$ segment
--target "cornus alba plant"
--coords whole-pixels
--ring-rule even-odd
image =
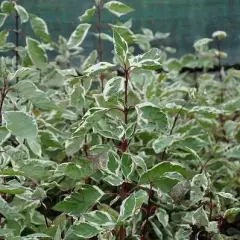
[[[94,50],[86,58],[82,55],[83,49],[81,45],[90,30],[91,25],[87,21],[104,9],[120,17],[134,10],[128,6],[118,1],[105,2],[96,0],[94,8],[89,9],[79,18],[81,22],[70,36],[68,40],[60,36],[57,43],[52,40],[46,24],[40,17],[29,13],[15,1],[3,1],[1,5],[0,22],[1,27],[14,16],[16,30],[5,29],[0,31],[0,52],[14,53],[14,57],[2,57],[0,63],[1,86],[0,91],[0,141],[1,145],[0,168],[0,238],[10,240],[50,239],[57,240],[97,239],[108,240],[138,239],[142,240],[155,239],[172,240],[201,239],[212,240],[239,239],[239,171],[240,167],[239,158],[239,87],[240,72],[234,68],[224,70],[223,61],[227,54],[221,51],[221,41],[227,41],[227,33],[220,31],[213,33],[212,38],[203,38],[194,43],[194,53],[179,58],[167,58],[172,49],[167,47],[152,48],[151,43],[158,39],[166,38],[168,34],[153,33],[150,29],[142,29],[144,34],[135,34],[130,30],[131,22],[110,24],[112,34],[103,34],[98,26],[98,40],[106,39],[113,43],[114,55],[112,63],[103,61],[100,42],[98,51]],[[29,23],[33,30],[34,37],[23,34],[24,24]],[[133,44],[137,44],[144,53],[135,56]],[[71,63],[79,58],[82,66],[78,69]],[[13,31],[15,43],[7,42]],[[57,56],[52,62],[48,54],[54,52]],[[26,46],[18,45],[21,38],[25,40]],[[195,73],[194,68],[200,68],[201,72]]]

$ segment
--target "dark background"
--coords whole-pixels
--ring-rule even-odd
[[[134,33],[140,33],[142,27],[150,28],[155,33],[156,31],[172,33],[170,37],[167,41],[161,42],[155,42],[153,45],[157,47],[163,44],[176,48],[177,50],[176,57],[193,51],[193,42],[203,37],[211,37],[212,33],[217,30],[221,30],[226,31],[229,37],[222,43],[222,49],[228,53],[228,64],[240,63],[239,59],[240,53],[240,0],[121,0],[125,3],[135,9],[135,11],[120,18],[124,22],[131,17],[133,22],[133,27],[132,29]],[[95,0],[18,0],[18,3],[26,8],[28,12],[38,15],[46,21],[51,35],[54,40],[57,40],[57,36],[61,35],[67,38],[79,23],[78,17],[83,14],[86,9],[93,6]],[[85,52],[88,53],[97,46],[97,42],[96,37],[89,35],[82,45],[85,48]],[[116,23],[116,16],[114,16],[103,9],[102,16],[103,23]],[[111,51],[109,48],[110,44],[104,43],[104,59],[107,60],[111,59]],[[91,31],[96,32],[93,24]],[[12,19],[8,19],[8,24],[11,24]],[[94,17],[92,24],[96,20]],[[111,34],[110,30],[106,30]]]

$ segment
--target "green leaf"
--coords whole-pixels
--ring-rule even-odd
[[[145,128],[149,131],[165,131],[168,127],[168,120],[166,114],[159,108],[153,105],[149,105],[146,103],[136,106],[138,110],[139,108],[138,115],[140,117],[139,121],[139,125],[143,127],[141,128]]]
[[[47,25],[44,20],[37,16],[31,13],[30,18],[31,27],[36,36],[40,38],[44,43],[48,43],[51,42],[51,38],[49,33]]]
[[[15,211],[17,210],[14,210],[14,208],[10,207],[8,203],[0,196],[0,212],[6,219],[11,220],[17,220],[25,218],[19,213]]]
[[[120,36],[129,44],[137,42],[136,41],[136,37],[132,31],[128,28],[124,26],[109,24],[112,28],[113,30],[117,31]]]
[[[86,36],[90,27],[91,27],[91,25],[86,23],[82,23],[84,24],[80,24],[71,35],[69,39],[67,44],[70,49],[76,48],[77,47],[82,43]]]
[[[132,193],[130,196],[123,200],[123,201],[120,208],[120,214],[118,219],[118,223],[119,222],[126,220],[128,218],[133,216],[135,212],[136,208],[136,200],[135,193]]]
[[[0,13],[0,27],[2,27],[5,22],[6,18],[7,18],[8,14]],[[1,45],[2,45],[2,44],[1,43]]]
[[[238,201],[231,193],[221,192],[219,192],[215,193],[221,197],[234,201]]]
[[[178,230],[175,234],[175,240],[184,240],[189,239],[189,238],[192,233],[192,227],[188,225],[184,224],[180,224],[182,225],[179,225],[179,229]]]
[[[37,129],[37,125],[35,121],[31,116],[19,111],[8,111],[3,114],[3,118],[6,123],[6,126],[9,131],[14,135],[21,138],[28,139],[35,139],[37,136],[38,131]]]
[[[90,223],[90,224],[98,226],[111,228],[115,226],[115,224],[116,224],[114,220],[109,213],[108,213],[104,211],[100,211],[96,210],[98,211],[93,211],[89,213],[84,214],[84,219]]]
[[[37,107],[43,110],[50,110],[54,108],[53,102],[47,97],[46,93],[45,93],[39,89],[30,81],[24,80],[26,81],[21,81],[16,84],[14,88],[20,93],[20,95],[24,97],[30,101]]]
[[[11,134],[6,127],[2,126],[0,126],[0,145],[1,145],[9,138]]]
[[[27,50],[30,58],[34,65],[38,68],[42,69],[46,69],[47,67],[47,56],[45,50],[41,47],[39,42],[38,41],[33,39],[29,37],[26,37]]]
[[[150,221],[151,224],[156,235],[158,240],[163,240],[163,235],[161,231],[157,225],[152,221]]]
[[[208,180],[205,173],[201,173],[194,176],[191,182],[190,201],[191,199],[192,203],[198,203],[204,197],[205,193],[208,188]]]
[[[80,150],[84,143],[84,137],[82,136],[80,137],[73,137],[69,139],[65,142],[65,147],[67,155],[72,156],[72,155]]]
[[[15,8],[18,13],[19,17],[20,17],[21,23],[24,23],[28,21],[29,20],[29,16],[28,13],[25,8],[19,5],[15,4]]]
[[[80,22],[84,22],[88,21],[94,16],[96,9],[96,8],[94,5],[92,8],[88,9],[84,12],[84,14],[79,17]]]
[[[4,30],[0,32],[0,47],[2,47],[6,42],[7,38],[9,34],[10,33],[6,30]]]
[[[83,66],[81,66],[83,70],[85,70],[93,65],[94,65],[94,64],[97,59],[98,55],[96,50],[93,50],[85,60],[82,65]]]
[[[174,140],[175,139],[171,136],[169,136],[165,137],[156,139],[153,143],[153,148],[154,150],[157,154],[161,152],[167,147],[171,146],[173,144]]]
[[[163,226],[165,228],[168,226],[169,218],[167,211],[164,209],[159,209],[156,214],[158,220]]]
[[[104,194],[99,188],[95,186],[83,185],[79,191],[73,193],[69,196],[65,198],[62,202],[57,203],[54,208],[56,211],[65,212],[65,213],[74,215],[79,217],[85,212],[101,198]]]
[[[93,237],[99,233],[103,231],[103,229],[99,228],[99,227],[91,225],[91,224],[83,222],[80,222],[80,223],[73,225],[71,228],[74,234],[78,237],[85,238],[83,239],[88,239]]]
[[[27,142],[29,147],[34,154],[40,157],[41,157],[42,153],[41,145],[39,139],[37,138],[34,139],[30,138],[32,139],[27,139]]]
[[[131,155],[129,154],[125,153],[122,155],[121,162],[121,167],[123,174],[127,179],[131,173],[132,173],[134,169],[133,170],[134,166],[133,161],[132,162]]]
[[[92,175],[97,171],[93,168],[93,166],[90,161],[83,161],[78,164],[72,163],[68,163],[64,171],[65,175],[72,179],[77,180],[81,180],[91,176]]]
[[[70,104],[78,110],[81,110],[85,105],[85,89],[80,85],[75,84],[71,93],[70,98]]]
[[[201,207],[196,210],[193,215],[192,223],[195,225],[199,226],[200,227],[205,227],[209,225],[209,222],[207,214],[202,205]]]
[[[183,177],[187,178],[189,174],[187,170],[182,166],[180,164],[168,162],[162,162],[156,165],[141,176],[139,183],[142,184],[149,183],[153,183],[166,173],[171,172],[175,172],[180,173]]]
[[[231,208],[227,210],[226,210],[224,214],[224,218],[226,219],[228,223],[232,223],[235,222],[236,217],[239,216],[240,210],[240,208]]]
[[[20,78],[25,80],[25,78],[27,78],[32,75],[38,73],[38,71],[37,70],[33,68],[22,67],[20,68],[14,73],[10,73],[8,76],[8,80],[11,81],[15,79]]]
[[[127,62],[128,46],[127,42],[125,40],[117,31],[113,29],[113,40],[115,56],[119,59],[120,62],[123,66],[126,65]]]
[[[11,14],[14,10],[14,6],[13,2],[5,1],[4,0],[1,4],[1,9],[3,13]]]
[[[209,43],[213,41],[213,39],[209,38],[203,38],[199,40],[194,43],[194,46],[195,50],[200,52],[201,51],[205,50]]]
[[[4,185],[0,184],[0,193],[3,194],[21,194],[25,192],[25,188],[24,188],[21,186],[7,185],[9,184]]]
[[[114,67],[116,66],[112,64],[107,62],[100,62],[90,67],[84,71],[84,75],[85,74],[88,76],[92,75],[96,75],[100,74],[100,73],[113,68]]]
[[[124,79],[122,77],[118,76],[117,76],[107,81],[107,82],[104,88],[103,95],[105,100],[108,101],[108,99],[112,97],[121,92],[123,92],[124,86]]]
[[[54,163],[54,162],[42,159],[29,159],[18,163],[20,166],[20,171],[24,172],[24,175],[29,178],[34,179],[38,181],[47,181],[49,177],[50,177],[53,175],[51,171],[50,170],[56,167],[56,163]]]
[[[104,4],[104,8],[105,8],[112,13],[118,17],[120,17],[133,11],[134,11],[134,9],[118,1],[110,1]]]

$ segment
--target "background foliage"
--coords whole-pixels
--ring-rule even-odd
[[[29,12],[15,1],[5,1],[1,2],[0,25],[0,51],[5,55],[0,62],[1,91],[0,112],[0,141],[1,145],[0,186],[0,238],[9,240],[46,239],[60,240],[93,239],[109,240],[140,239],[189,240],[198,239],[217,240],[225,239],[238,240],[240,233],[239,178],[240,171],[239,130],[239,86],[240,72],[235,68],[223,68],[223,60],[227,58],[222,43],[229,38],[225,31],[217,31],[193,43],[194,53],[173,58],[174,49],[163,44],[168,35],[145,28],[139,34],[133,30],[131,20],[124,22],[121,17],[132,13],[135,9],[120,2],[96,0],[94,4],[80,16],[73,32],[67,37],[60,36],[55,41],[45,21],[41,17]],[[82,44],[87,40],[88,33],[96,37],[97,47],[86,55]],[[108,24],[111,34],[102,26],[102,10],[115,16],[116,22]],[[112,61],[105,60],[103,44],[106,40],[111,47]],[[5,21],[13,21],[14,28],[5,28]],[[32,34],[22,31],[25,25],[32,29]],[[151,46],[155,40],[162,41],[158,48]],[[97,28],[92,27],[91,22],[94,16],[97,20]],[[201,72],[194,72],[195,67]]]

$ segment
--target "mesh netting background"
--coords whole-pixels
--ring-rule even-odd
[[[158,31],[171,33],[171,37],[166,41],[163,43],[177,49],[177,56],[193,51],[192,45],[195,40],[204,37],[211,37],[212,32],[219,30],[227,31],[229,37],[222,45],[223,50],[227,52],[229,56],[228,60],[228,64],[239,63],[240,47],[240,0],[121,0],[136,10],[129,15],[121,17],[121,20],[125,21],[131,17],[133,21],[133,27],[132,29],[134,33],[139,33],[142,27],[150,28],[154,32]],[[79,23],[78,17],[88,8],[93,5],[94,0],[18,0],[19,4],[23,6],[30,12],[38,15],[46,21],[53,39],[57,40],[57,35],[62,35],[67,38]],[[97,46],[96,38],[92,36],[88,36],[83,45],[87,53]],[[103,10],[102,19],[103,23],[116,22],[116,17]],[[112,56],[108,46],[105,45],[104,57],[106,61]],[[163,42],[156,42],[154,46],[158,46]],[[97,29],[91,28],[92,32]]]

